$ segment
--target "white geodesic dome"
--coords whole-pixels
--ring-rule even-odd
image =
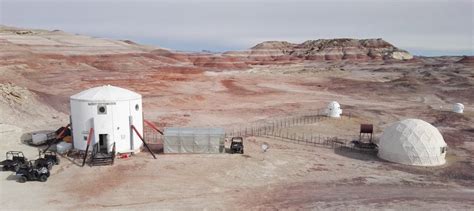
[[[460,103],[455,103],[453,106],[453,112],[458,113],[463,113],[464,107],[464,105]]]
[[[436,166],[444,164],[446,162],[445,158],[447,146],[440,132],[432,125],[420,119],[406,119],[395,123],[385,129],[380,139],[378,146],[378,156],[383,159],[389,161],[408,165],[427,166]]]
[[[341,113],[342,115],[342,110],[339,103],[335,101],[333,101],[329,103],[326,110],[327,116],[332,117],[340,117]]]

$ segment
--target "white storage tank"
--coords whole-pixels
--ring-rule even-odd
[[[140,134],[143,134],[142,95],[129,90],[109,85],[89,89],[81,92],[70,97],[71,115],[71,124],[74,149],[85,150],[90,129],[93,128],[93,134],[90,148],[96,144],[100,152],[111,152],[115,143],[116,153],[131,152],[139,152],[142,143],[138,136],[130,129],[133,124]]]
[[[453,106],[453,112],[458,113],[463,113],[464,107],[464,105],[460,103],[455,103]]]
[[[334,101],[333,101],[329,103],[326,112],[328,117],[339,118],[342,113],[342,109],[340,108],[340,104],[338,102]]]

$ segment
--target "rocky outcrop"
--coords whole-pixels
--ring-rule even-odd
[[[463,58],[456,62],[459,63],[469,65],[474,65],[474,56],[463,56]]]
[[[2,84],[0,82],[0,101],[2,101],[11,105],[17,104],[21,104],[29,98],[31,98],[31,96],[30,92],[26,89],[22,87],[16,86],[10,83]]]
[[[264,42],[257,45],[246,51],[235,52],[228,52],[223,55],[238,57],[245,57],[254,61],[275,61],[280,62],[285,61],[314,60],[318,61],[331,60],[356,60],[360,61],[373,60],[409,60],[414,57],[406,51],[398,48],[387,42],[382,39],[365,39],[361,40],[355,39],[320,39],[318,40],[309,40],[300,44],[296,44],[287,42],[273,41]]]
[[[402,60],[411,59],[412,57],[408,52],[399,49],[387,42],[381,39],[366,39],[362,40],[352,39],[322,39],[318,40],[313,40],[307,41],[297,46],[294,51],[289,54],[299,57],[303,57],[310,60],[358,60],[381,59],[391,59]]]
[[[305,60],[291,55],[291,54],[294,50],[294,48],[298,45],[284,41],[267,41],[259,44],[246,51],[235,51],[225,52],[222,56],[244,59],[248,64],[255,65],[285,64]]]
[[[329,39],[311,40],[298,44],[282,41],[268,41],[260,43],[245,51],[232,51],[223,53],[201,52],[182,52],[156,47],[141,45],[129,40],[120,41],[105,39],[99,39],[87,36],[71,34],[59,31],[36,30],[2,26],[0,24],[0,44],[4,50],[0,52],[0,58],[13,58],[22,59],[29,65],[39,68],[48,66],[36,60],[53,60],[59,64],[83,64],[96,70],[111,71],[146,69],[161,70],[164,66],[168,71],[171,67],[175,67],[176,72],[200,70],[208,70],[221,71],[239,69],[248,69],[252,65],[283,65],[300,63],[306,61],[354,61],[387,60],[393,61],[408,60],[413,58],[408,52],[404,51],[381,39]]]

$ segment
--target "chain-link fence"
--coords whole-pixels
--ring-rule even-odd
[[[291,116],[270,118],[236,126],[231,126],[226,128],[226,136],[229,137],[239,136],[244,137],[254,136],[261,137],[273,138],[290,143],[324,147],[335,148],[360,149],[352,142],[359,139],[359,136],[345,136],[341,135],[335,136],[328,136],[313,132],[298,132],[290,130],[290,129],[298,126],[311,124],[323,121],[332,117],[326,117],[324,110],[319,109],[315,112],[306,112]],[[348,114],[340,117],[341,118],[352,118],[352,113],[348,111]]]
[[[219,136],[220,140],[224,141],[226,137],[247,137],[252,136],[272,138],[291,143],[313,146],[327,147],[331,148],[342,147],[354,149],[353,141],[359,139],[359,135],[349,136],[329,136],[318,133],[305,131],[299,132],[290,129],[298,126],[307,125],[323,121],[332,118],[325,115],[325,109],[317,109],[317,110],[302,112],[297,114],[267,118],[243,124],[235,125],[224,125],[223,139]],[[173,145],[175,153],[202,151],[200,145],[207,145],[203,142],[206,138],[189,134],[186,135],[182,134],[173,138],[173,143],[167,143]],[[145,128],[145,140],[153,146],[164,148],[165,138],[161,135],[150,129]],[[213,152],[222,152],[223,145],[219,144],[213,145],[208,143],[208,149],[212,149]],[[352,113],[348,112],[340,117],[341,119],[348,118],[352,118]],[[195,140],[201,140],[202,143],[198,142]],[[209,139],[211,136],[205,136]]]

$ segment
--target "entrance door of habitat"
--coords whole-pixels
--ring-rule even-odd
[[[107,151],[108,145],[108,138],[109,138],[108,134],[99,134],[99,138],[98,151],[102,153],[108,153],[108,149]]]

